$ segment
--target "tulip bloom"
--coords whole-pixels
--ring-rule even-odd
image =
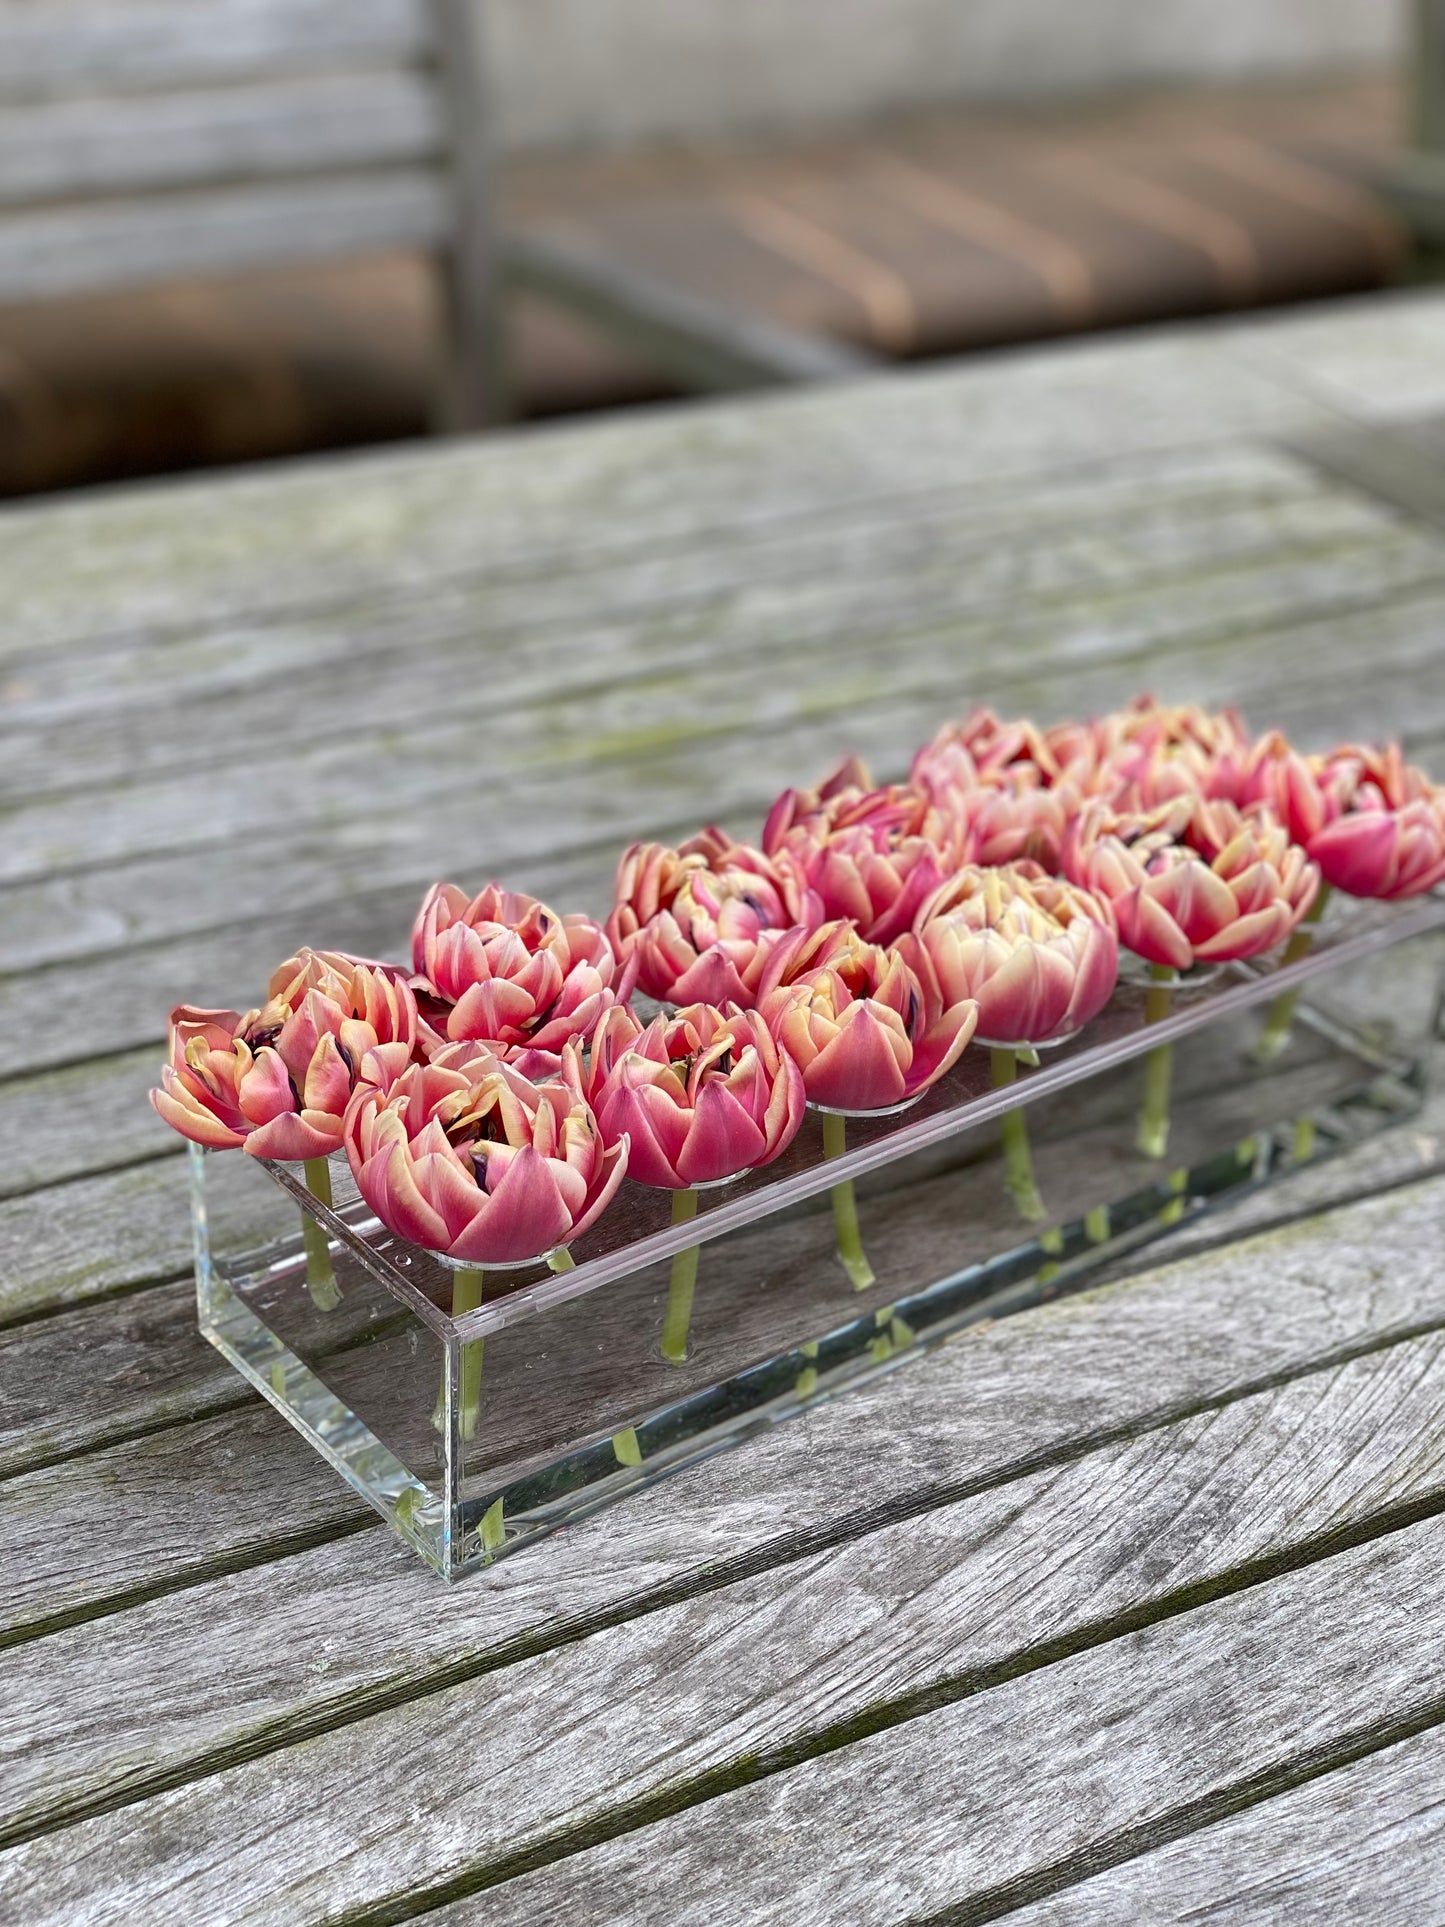
[[[1178,798],[1241,801],[1251,741],[1241,717],[1232,708],[1214,713],[1197,705],[1164,705],[1145,695],[1097,724],[1095,770],[1084,786],[1089,793],[1105,795],[1118,811],[1151,811]]]
[[[742,845],[726,845],[719,832],[708,832],[679,851],[655,844],[634,844],[619,864],[614,907],[606,929],[611,943],[633,971],[643,993],[664,1002],[754,1005],[770,933],[786,929],[795,921],[769,858]],[[820,919],[815,907],[803,906],[814,923]]]
[[[1152,964],[1182,973],[1199,964],[1255,957],[1286,939],[1310,907],[1319,884],[1319,869],[1270,816],[1255,811],[1245,814],[1226,802],[1195,808],[1187,798],[1144,815],[1119,813],[1100,803],[1087,806],[1071,826],[1064,850],[1064,870],[1069,879],[1110,902],[1122,943]]]
[[[1078,807],[1078,796],[1068,781],[1055,788],[1043,788],[1037,770],[1021,764],[1000,780],[959,797],[957,806],[963,827],[963,846],[969,866],[994,868],[1027,861],[1049,872],[1057,872],[1068,824]]]
[[[879,852],[895,850],[910,839],[921,838],[945,854],[952,846],[953,826],[925,789],[911,783],[874,787],[863,764],[851,758],[815,791],[787,790],[772,805],[763,830],[763,851],[774,860],[786,849],[803,856],[838,839],[850,839],[849,847],[868,847]]]
[[[627,1167],[627,1139],[605,1147],[593,1114],[573,1084],[560,1079],[534,1086],[482,1048],[471,1059],[450,1050],[444,1062],[412,1065],[384,1091],[370,1085],[359,1087],[345,1119],[345,1147],[358,1187],[376,1215],[398,1236],[474,1267],[522,1264],[568,1244],[595,1222],[614,1194]]]
[[[915,757],[910,772],[910,782],[933,793],[945,788],[960,791],[1007,781],[1026,770],[1035,772],[1045,787],[1062,780],[1080,752],[1080,737],[1074,724],[1043,731],[1027,720],[1003,722],[988,708],[976,708],[963,722],[947,724]]]
[[[908,935],[890,953],[839,931],[831,951],[822,947],[823,962],[794,974],[766,994],[761,1011],[783,1048],[800,1064],[809,1101],[830,1111],[854,1115],[894,1109],[913,1101],[950,1069],[975,1031],[978,1005],[965,999],[947,1006],[930,959]]]
[[[1425,892],[1445,880],[1445,792],[1405,762],[1398,743],[1381,749],[1346,744],[1324,756],[1301,756],[1277,733],[1262,739],[1252,759],[1245,792],[1249,800],[1263,800],[1320,868],[1325,884],[1362,898],[1397,899]]]
[[[795,924],[806,927],[823,919],[850,921],[865,941],[880,944],[892,942],[912,926],[921,905],[942,883],[945,872],[936,846],[923,836],[909,835],[890,848],[879,848],[869,830],[860,828],[832,833],[821,844],[784,846],[775,859]]]
[[[931,960],[946,1004],[976,1000],[980,1038],[1009,1048],[1057,1043],[1077,1030],[1107,1004],[1118,976],[1118,943],[1112,912],[1104,900],[1062,880],[1048,877],[1035,864],[1023,863],[1004,869],[967,869],[948,882],[922,907],[915,927],[919,943]]]
[[[365,1059],[380,1048],[379,1064],[400,1067],[411,1060],[419,1030],[415,1000],[400,972],[335,953],[304,950],[273,972],[265,1005],[246,1014],[181,1006],[170,1014],[170,1060],[163,1069],[161,1088],[150,1093],[154,1108],[178,1133],[211,1148],[241,1148],[254,1156],[287,1161],[320,1160],[341,1147],[343,1117]]]
[[[266,1005],[246,1014],[181,1006],[170,1014],[170,1059],[149,1101],[180,1134],[212,1149],[241,1148],[258,1157],[302,1162],[307,1186],[324,1207],[333,1203],[327,1157],[341,1146],[343,1116],[358,1082],[395,1075],[411,1060],[417,1043],[418,1017],[414,998],[399,970],[361,962],[342,953],[302,951],[272,973]],[[339,1302],[327,1235],[318,1220],[302,1212],[308,1290],[318,1309],[330,1310]]]
[[[559,916],[539,901],[490,885],[471,900],[456,885],[437,883],[424,899],[413,929],[414,988],[421,1001],[427,1046],[433,1050],[449,1042],[476,1041],[556,1053],[573,1037],[587,1038],[607,1008],[630,993],[609,940],[597,924],[583,915]]]
[[[1143,817],[1116,814],[1105,805],[1093,805],[1073,824],[1065,851],[1065,869],[1072,878],[1110,900],[1122,942],[1151,964],[1155,980],[1145,1005],[1148,1022],[1167,1016],[1171,978],[1201,962],[1220,962],[1257,956],[1287,939],[1308,912],[1319,888],[1319,869],[1268,812],[1256,806],[1246,813],[1226,801],[1195,805],[1185,798]],[[1159,1046],[1146,1062],[1146,1093],[1137,1142],[1146,1156],[1162,1157],[1167,1143],[1171,1047]]]
[[[1331,887],[1361,898],[1396,899],[1423,893],[1445,880],[1445,793],[1404,760],[1398,744],[1377,748],[1345,745],[1324,756],[1304,756],[1293,750],[1281,733],[1274,732],[1261,739],[1252,756],[1244,789],[1247,799],[1263,801],[1320,867],[1323,882],[1305,925],[1292,938],[1284,961],[1293,962],[1306,953]],[[1271,1006],[1254,1052],[1259,1062],[1272,1062],[1288,1045],[1299,991],[1284,991]]]
[[[757,1012],[694,1005],[641,1026],[625,1008],[608,1013],[594,1040],[581,1088],[595,1112],[605,1144],[630,1138],[629,1173],[640,1183],[676,1190],[715,1184],[772,1161],[788,1146],[800,1125],[806,1103],[801,1070],[782,1050]]]
[[[594,1038],[580,1086],[595,1111],[604,1143],[628,1138],[630,1173],[637,1181],[673,1191],[673,1224],[689,1221],[697,1210],[696,1187],[714,1185],[775,1160],[793,1140],[805,1112],[803,1077],[755,1011],[694,1005],[642,1027],[623,1007],[608,1013]],[[661,1346],[665,1359],[684,1362],[698,1265],[698,1247],[692,1244],[674,1257]]]
[[[1112,994],[1118,972],[1118,945],[1110,909],[1100,898],[1043,874],[1036,864],[1023,863],[1007,869],[974,869],[962,872],[922,908],[917,927],[918,942],[931,958],[946,1001],[973,998],[979,1006],[978,1028],[990,1045],[994,1085],[1000,1089],[1016,1081],[1020,1048],[1062,1041],[1099,1012]],[[1023,1109],[1007,1111],[1001,1124],[1008,1187],[1025,1219],[1038,1220],[1046,1214],[1035,1180]]]
[[[1070,725],[1043,732],[1028,722],[1001,723],[988,710],[978,710],[962,724],[949,725],[915,757],[909,779],[928,795],[940,819],[954,827],[954,848],[961,864],[995,867],[1028,859],[1056,872],[1067,821],[1077,808],[1083,774],[1093,769],[1098,753],[1093,736]]]
[[[787,941],[774,955],[759,1009],[784,1051],[800,1065],[808,1100],[824,1111],[824,1155],[835,1158],[845,1152],[845,1115],[898,1109],[914,1100],[956,1062],[977,1024],[977,1004],[946,1006],[929,958],[907,933],[890,952],[864,942],[842,922]],[[839,1256],[858,1290],[872,1285],[875,1276],[862,1248],[852,1181],[843,1181],[832,1192]]]

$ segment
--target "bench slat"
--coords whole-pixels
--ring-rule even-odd
[[[157,197],[133,203],[92,203],[17,215],[0,223],[0,288],[10,300],[55,298],[171,278],[238,272],[298,259],[339,257],[394,248],[432,249],[445,244],[449,222],[447,189],[436,171],[400,168],[351,177]]]
[[[137,194],[436,159],[446,144],[436,92],[420,75],[398,72],[279,80],[227,89],[156,96],[70,99],[0,111],[0,208],[95,196],[107,200]]]
[[[204,7],[193,0],[5,0],[0,7],[0,103],[88,91],[99,73],[111,89],[160,89],[242,79],[265,73],[410,61],[426,56],[432,45],[431,21],[424,0],[206,0]]]

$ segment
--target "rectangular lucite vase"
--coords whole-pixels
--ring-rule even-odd
[[[359,1198],[343,1156],[330,1160],[331,1209],[311,1197],[299,1168],[192,1149],[196,1267],[201,1331],[440,1573],[454,1578],[731,1442],[921,1355],[950,1334],[1075,1289],[1101,1266],[1193,1215],[1406,1120],[1421,1106],[1429,1038],[1439,1029],[1445,902],[1439,895],[1396,906],[1334,904],[1308,955],[1284,966],[1236,965],[1176,992],[1164,1022],[1147,1023],[1143,984],[1122,983],[1102,1017],[1003,1089],[993,1089],[988,1051],[975,1049],[911,1111],[848,1124],[846,1154],[826,1159],[816,1114],[778,1164],[700,1196],[693,1220],[673,1225],[670,1194],[627,1183],[601,1221],[572,1250],[576,1269],[556,1274],[542,1264],[474,1279],[388,1233]],[[1168,1157],[1151,1161],[1135,1147],[1145,1056],[1165,1042],[1174,1048]],[[999,1120],[1023,1106],[1045,1219],[1025,1224],[1004,1182]],[[860,1292],[838,1258],[830,1192],[844,1179],[854,1183],[862,1239],[877,1282]],[[673,1257],[693,1244],[699,1256],[684,1358],[662,1355]],[[1254,1054],[1266,1010],[1285,989],[1301,991],[1287,1049],[1266,1066]],[[302,1214],[312,1219],[310,1276]]]

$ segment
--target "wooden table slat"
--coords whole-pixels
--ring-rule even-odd
[[[925,1839],[949,1794],[987,1806],[988,1766],[948,1730],[969,1727],[970,1707],[927,1718],[938,1697],[979,1693],[979,1720],[999,1730],[987,1702],[1015,1697],[1013,1757],[1032,1755],[1044,1780],[1045,1707],[1072,1711],[1067,1684],[1019,1692],[1013,1673],[1068,1673],[1067,1653],[1112,1640],[1105,1665],[1119,1693],[1130,1625],[1193,1606],[1214,1587],[1347,1543],[1351,1532],[1445,1507],[1445,1335],[1433,1333],[908,1519],[423,1698],[310,1743],[80,1825],[0,1864],[0,1886],[39,1923],[85,1907],[98,1882],[145,1916],[183,1883],[191,1907],[254,1923],[358,1908],[431,1890],[681,1801],[691,1801],[887,1718],[903,1728],[829,1753],[741,1802],[752,1870],[743,1887],[747,1919],[797,1919],[798,1888],[777,1882],[766,1834],[806,1805],[824,1837],[794,1863],[804,1882],[832,1848],[853,1858],[852,1895],[899,1919],[890,1854],[876,1867],[855,1864],[860,1843],[885,1810],[894,1842]],[[1251,1587],[1268,1690],[1292,1717],[1273,1734],[1240,1677],[1233,1714],[1266,1756],[1304,1751],[1297,1728],[1315,1713],[1267,1645],[1288,1641],[1282,1591],[1322,1647],[1353,1599],[1371,1627],[1369,1654],[1332,1655],[1358,1725],[1376,1724],[1379,1683],[1397,1674],[1445,1720],[1445,1695],[1397,1568],[1414,1578],[1445,1545],[1445,1522],[1433,1522],[1407,1553],[1338,1556],[1291,1588]],[[640,1850],[661,1872],[649,1918],[713,1919],[730,1897],[708,1850],[739,1821],[704,1809]],[[1220,1642],[1163,1623],[1138,1644],[1133,1665],[1167,1704],[1218,1660]],[[406,1772],[426,1796],[404,1830],[357,1798],[358,1784]],[[1168,1813],[1221,1751],[1238,1775],[1238,1742],[1163,1767],[1147,1796]],[[1020,1838],[1020,1816],[994,1818],[1017,1855],[1048,1865],[1066,1823],[1045,1818],[1058,1795],[1027,1816],[1042,1839]],[[976,1821],[920,1880],[925,1898],[954,1899],[943,1882],[983,1851]],[[1120,1716],[1149,1717],[1141,1681],[1102,1731],[1076,1735],[1084,1756],[1114,1753]],[[242,1871],[218,1848],[244,1826],[268,1830],[273,1852]],[[682,1867],[698,1869],[702,1891],[687,1901],[666,1876],[680,1835]],[[565,1864],[553,1877],[574,1892],[597,1876]],[[609,1853],[609,1881],[639,1857],[625,1847]],[[1112,1766],[1116,1797],[1132,1768],[1122,1750]],[[300,1606],[304,1623],[323,1606],[315,1593]]]
[[[1445,1718],[1445,1695],[1433,1657],[1442,1614],[1430,1577],[1445,1553],[1445,1522],[1437,1518],[1148,1628],[761,1781],[434,1914],[432,1927],[540,1927],[577,1918],[593,1894],[636,1927],[708,1927],[741,1917],[760,1927],[818,1915],[879,1927],[943,1914],[962,1923],[996,1918],[1032,1897],[1067,1888],[1086,1873],[1211,1822]],[[281,1920],[282,1912],[253,1906],[243,1918]],[[60,1854],[52,1849],[41,1865],[65,1879]]]
[[[207,1569],[256,1556],[256,1532],[280,1485],[297,1499],[275,1526],[323,1522],[343,1491],[291,1436],[252,1411],[183,1428],[0,1486],[21,1502],[0,1512],[8,1566],[29,1576],[10,1608],[33,1612],[57,1602],[109,1616],[0,1656],[0,1692],[27,1711],[34,1746],[9,1764],[14,1794],[0,1833],[69,1801],[99,1798],[109,1783],[179,1771],[187,1758],[236,1755],[261,1736],[396,1697],[399,1682],[481,1670],[531,1646],[554,1647],[611,1615],[631,1616],[763,1566],[794,1563],[820,1544],[912,1514],[921,1491],[937,1506],[1055,1468],[1241,1400],[1264,1398],[1293,1383],[1305,1409],[1362,1348],[1437,1345],[1444,1309],[1433,1294],[1435,1233],[1445,1185],[1437,1179],[1217,1253],[970,1334],[909,1371],[908,1425],[900,1431],[894,1385],[882,1384],[639,1496],[627,1509],[628,1559],[618,1561],[615,1519],[596,1519],[446,1594],[384,1530],[206,1585]],[[106,1717],[65,1740],[63,1681],[85,1671],[102,1654],[111,1685]],[[94,1573],[66,1572],[59,1521],[87,1516],[106,1550]],[[135,1517],[145,1497],[150,1528],[129,1550],[111,1546],[105,1520]],[[186,1590],[114,1615],[144,1575]],[[1383,1279],[1373,1258],[1387,1236],[1406,1259]],[[205,1685],[223,1651],[228,1685],[220,1700]],[[1277,1518],[1275,1541],[1321,1529]],[[226,1506],[217,1507],[206,1476],[225,1480]],[[1432,1491],[1433,1459],[1417,1464]]]

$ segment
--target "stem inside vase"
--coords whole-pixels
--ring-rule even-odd
[[[698,1266],[699,1248],[693,1245],[676,1254],[673,1261],[661,1341],[662,1356],[671,1364],[685,1363]],[[675,1226],[695,1219],[698,1205],[697,1192],[691,1189],[673,1191],[671,1221]]]
[[[1173,1046],[1167,1043],[1150,1050],[1145,1061],[1145,1096],[1139,1119],[1136,1143],[1141,1154],[1154,1160],[1165,1155],[1169,1133]],[[1176,976],[1169,966],[1151,965],[1151,983],[1146,993],[1146,1022],[1152,1024],[1164,1021],[1169,1014],[1172,985]]]
[[[316,1309],[325,1313],[335,1309],[342,1299],[335,1278],[327,1232],[322,1224],[308,1211],[302,1208],[303,1241],[306,1259],[308,1293]],[[329,1162],[325,1156],[304,1160],[303,1175],[307,1188],[320,1205],[328,1209],[334,1208]]]
[[[1046,1214],[1034,1175],[1026,1118],[1022,1107],[1016,1107],[1005,1114],[1001,1122],[1001,1137],[1005,1163],[1005,1184],[1023,1219],[1030,1222],[1040,1222]],[[993,1046],[990,1053],[993,1089],[1002,1089],[1013,1085],[1017,1078],[1018,1054],[1013,1048]]]
[[[1264,1065],[1274,1062],[1284,1051],[1290,1042],[1294,1018],[1300,995],[1300,986],[1295,986],[1276,997],[1270,1005],[1265,1022],[1252,1054],[1255,1062]],[[1316,930],[1330,894],[1330,886],[1321,880],[1317,894],[1305,917],[1290,938],[1283,955],[1282,966],[1294,963],[1308,955],[1313,945]]]
[[[459,1423],[460,1436],[466,1442],[475,1437],[479,1413],[484,1349],[484,1340],[478,1339],[461,1344],[458,1381]],[[464,1268],[453,1272],[451,1316],[455,1318],[480,1306],[483,1301],[483,1271],[479,1268]],[[447,1383],[445,1367],[432,1422],[437,1431],[444,1431],[447,1420],[446,1401]]]
[[[833,1187],[831,1195],[835,1225],[838,1255],[856,1291],[866,1290],[877,1281],[862,1245],[854,1184],[849,1179]],[[825,1111],[823,1115],[823,1137],[825,1158],[833,1159],[843,1156],[846,1150],[846,1119],[841,1115]]]

